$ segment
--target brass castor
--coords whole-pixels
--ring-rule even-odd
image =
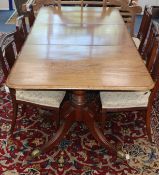
[[[31,156],[33,158],[34,158],[40,155],[41,153],[42,152],[38,149],[36,149],[32,151]]]
[[[129,154],[126,154],[122,151],[117,151],[117,157],[121,159],[127,160],[131,159],[130,158]]]

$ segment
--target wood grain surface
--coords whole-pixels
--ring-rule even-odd
[[[154,84],[133,42],[121,17],[118,10],[109,8],[95,8],[91,7],[82,9],[79,7],[61,7],[61,9],[44,7],[40,10],[36,20],[21,53],[8,78],[7,85],[10,87],[18,89],[60,89],[103,90],[148,90],[152,88]]]

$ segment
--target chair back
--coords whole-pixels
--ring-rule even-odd
[[[33,9],[34,4],[38,3],[38,0],[36,3],[36,0],[27,0],[26,3],[22,4],[22,12],[23,10],[24,14],[25,12],[28,17],[29,24],[30,28],[31,28],[34,23],[35,19],[34,8]],[[48,0],[44,0],[46,1]],[[41,0],[40,1],[41,3]]]
[[[22,14],[22,16],[19,16],[16,21],[16,32],[17,30],[16,34],[17,48],[17,52],[19,53],[21,49],[21,48],[23,45],[26,39],[28,34],[25,20],[25,18]]]
[[[139,49],[138,49],[140,54],[142,54],[146,38],[150,27],[152,16],[152,12],[150,7],[146,6],[145,7],[144,12],[141,23],[138,34],[137,33],[137,38],[139,38],[141,42],[140,41]]]
[[[15,36],[16,36],[16,32],[14,32],[9,34],[3,35],[0,39],[0,60],[2,67],[2,69],[5,77],[6,79],[16,59],[18,53],[17,52]]]
[[[26,23],[24,15],[19,16],[16,20],[16,27],[17,33],[18,31],[20,35],[21,34],[23,38],[24,36],[25,40],[28,34],[27,30]]]
[[[131,36],[135,35],[134,34],[134,28],[136,16],[136,14],[138,14],[142,12],[142,8],[136,4],[135,5],[132,1],[124,0],[107,0],[106,5],[106,6],[110,7],[114,7],[118,8],[121,15],[130,32]]]
[[[29,23],[30,29],[33,25],[35,20],[35,16],[33,6],[32,4],[31,4],[27,6],[27,12]]]
[[[150,30],[148,34],[147,40],[144,49],[143,47],[143,52],[142,56],[143,58],[146,62],[146,63],[147,68],[151,59],[150,56],[151,58],[151,53],[154,46],[155,36],[156,38],[159,34],[159,24],[154,21],[151,23],[151,25]]]
[[[147,60],[147,67],[154,81],[157,81],[155,80],[159,79],[159,37],[154,37],[152,45],[152,48],[150,54],[149,60]]]
[[[35,11],[37,11],[43,6],[59,6],[57,7],[66,6],[82,6],[80,7],[87,6],[106,6],[106,4],[107,0],[38,0],[40,1],[36,0],[28,0],[24,5],[23,3],[22,8],[24,12],[32,12],[32,11],[33,7]],[[34,19],[35,17],[36,16],[32,15],[34,13],[32,13],[30,15],[30,17],[32,16]]]
[[[149,65],[150,72],[152,76],[152,77],[155,81],[158,80],[159,80],[159,37],[156,37],[154,42],[154,46],[152,50],[151,58],[148,67]]]
[[[99,1],[93,0],[75,0],[77,1],[71,0],[54,0],[53,3],[54,1],[54,5],[62,6],[65,5],[72,5],[84,7],[85,6],[106,6],[106,0],[97,0]]]

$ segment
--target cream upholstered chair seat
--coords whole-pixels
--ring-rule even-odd
[[[53,91],[49,90],[51,91],[46,90],[48,91],[38,90],[35,91],[31,90],[17,90],[16,93],[16,100],[28,102],[44,106],[54,107],[59,108],[60,105],[65,95],[65,91]]]
[[[119,92],[114,91],[116,92],[109,91],[107,92],[103,91],[105,92],[100,92],[101,101],[102,105],[102,108],[108,109],[111,108],[115,109],[120,108],[124,108],[141,107],[147,107],[148,103],[148,99],[150,95],[151,92],[149,91],[136,91],[122,92],[117,91]]]
[[[140,43],[141,43],[140,39],[136,38],[137,37],[132,37],[132,38],[134,42],[136,47],[139,48]]]

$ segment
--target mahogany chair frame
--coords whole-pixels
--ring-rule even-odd
[[[158,34],[153,41],[152,49],[151,50],[149,62],[148,62],[147,66],[151,75],[154,80],[157,80],[159,77],[159,34]]]
[[[143,58],[146,62],[146,66],[148,69],[150,73],[151,66],[152,68],[153,61],[154,55],[153,57],[152,51],[155,40],[155,37],[159,36],[159,24],[157,22],[153,21],[151,24],[150,30],[148,35],[146,44],[145,45],[144,51],[142,56]]]
[[[16,21],[16,30],[21,36],[22,37],[25,39],[27,38],[28,33],[26,25],[26,23],[24,15],[22,15],[18,17]]]
[[[19,16],[16,21],[16,31],[15,36],[17,51],[19,53],[27,37],[28,33],[26,25],[26,23],[24,15],[20,16]]]
[[[28,16],[29,25],[30,29],[33,25],[35,20],[35,15],[33,6],[34,2],[34,0],[28,0],[24,5],[23,3],[22,9],[26,14],[27,18]]]
[[[1,62],[3,66],[2,67],[4,74],[5,78],[7,78],[8,72],[6,69],[4,62],[3,64],[4,59],[2,59],[4,50],[6,49],[10,50],[6,52],[6,57],[9,57],[8,62],[8,67],[10,70],[13,65],[17,56],[21,50],[22,47],[26,39],[28,34],[25,19],[26,18],[22,15],[23,16],[19,16],[16,21],[16,32],[14,32],[7,34],[2,35],[0,39],[1,53],[0,51],[1,57]],[[5,47],[6,43],[7,45],[5,49]],[[10,46],[13,45],[13,47]]]
[[[16,46],[20,44],[16,44],[15,40],[17,33],[18,32],[13,32],[8,34],[2,35],[2,37],[0,39],[0,60],[2,67],[2,68],[5,78],[7,78],[9,71],[13,65],[15,61],[17,53]]]
[[[35,20],[35,16],[34,11],[32,3],[31,5],[29,5],[27,10],[29,23],[30,29],[33,25]]]
[[[140,41],[140,44],[138,50],[141,55],[143,54],[143,50],[145,45],[145,43],[149,30],[151,22],[152,16],[152,12],[150,7],[146,6],[145,7],[144,12],[141,23],[138,34],[137,33],[137,37]]]

